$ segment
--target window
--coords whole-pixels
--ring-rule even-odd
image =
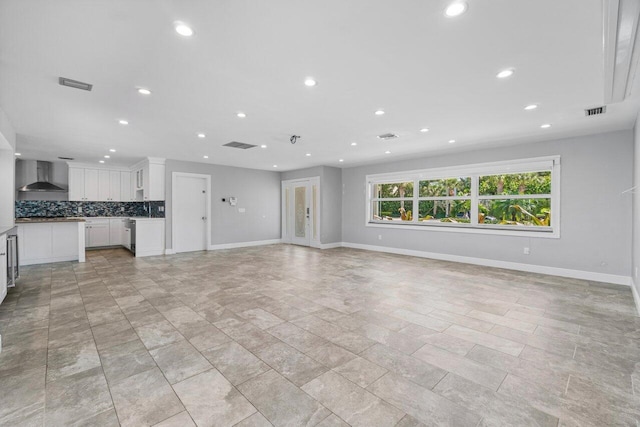
[[[449,230],[506,234],[529,234],[536,232],[552,237],[559,237],[559,188],[560,156],[463,166],[367,176],[367,183],[369,194],[367,220],[368,225],[402,226],[416,228],[428,227]]]

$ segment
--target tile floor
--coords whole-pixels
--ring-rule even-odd
[[[640,324],[629,288],[598,283],[348,249],[318,250],[285,245],[137,259],[123,250],[90,251],[85,264],[64,263],[24,268],[20,286],[10,291],[0,310],[0,326],[4,347],[0,357],[0,425],[199,426],[530,426],[637,426],[640,418]]]

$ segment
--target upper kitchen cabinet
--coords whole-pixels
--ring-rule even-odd
[[[122,186],[122,173],[130,174],[128,169],[121,168],[117,170],[111,169],[88,167],[84,165],[75,163],[68,163],[69,167],[69,201],[131,201],[131,190],[127,191],[123,191]],[[124,180],[129,182],[130,185],[130,180]]]
[[[148,158],[133,166],[132,171],[132,177],[134,190],[135,194],[134,198],[138,201],[165,201],[165,159],[159,158]]]

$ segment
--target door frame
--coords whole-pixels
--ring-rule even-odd
[[[206,234],[206,246],[204,250],[210,250],[211,244],[211,175],[205,174],[200,174],[181,172],[172,172],[172,187],[171,212],[172,216],[171,221],[172,229],[171,233],[172,243],[172,249],[173,253],[178,253],[176,250],[176,202],[176,194],[177,178],[183,177],[194,178],[204,178],[206,181]]]
[[[311,187],[309,200],[310,218],[310,224],[309,228],[310,238],[310,247],[321,248],[321,222],[322,202],[320,180],[319,176],[310,177],[281,181],[281,242],[291,244],[293,238],[288,234],[287,225],[287,221],[286,190],[289,186],[291,188],[298,183],[308,183]],[[317,212],[313,213],[313,186],[315,185],[317,189]],[[316,219],[316,226],[317,235],[315,239],[313,237],[313,230],[314,226],[313,221],[314,215]]]

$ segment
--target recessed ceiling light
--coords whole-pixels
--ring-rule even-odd
[[[204,159],[208,159],[210,157],[206,155],[203,156]]]
[[[109,151],[113,153],[117,152],[116,151],[115,149],[110,149]]]
[[[546,129],[551,127],[553,125],[549,124],[544,124],[540,126],[542,127],[540,128]]]
[[[178,22],[175,24],[175,31],[179,34],[183,36],[188,37],[192,36],[194,33],[193,29],[184,23]]]
[[[277,168],[278,166],[274,164],[273,167],[273,168]]]
[[[512,69],[507,69],[500,71],[496,76],[496,77],[501,79],[510,77],[511,76],[514,74],[514,70]]]
[[[238,112],[237,115],[237,117],[241,118],[245,118],[246,116],[246,114],[242,112]]]
[[[349,145],[354,146],[358,145],[357,144],[356,142],[353,142]]]
[[[16,151],[15,156],[21,156],[21,153],[17,152]]]
[[[339,159],[339,162],[344,162],[344,159]]]
[[[119,124],[123,125],[127,125],[130,123],[126,120],[119,120]]]
[[[264,145],[259,146],[264,149],[265,148],[267,148],[267,145],[263,144]]]
[[[311,153],[306,153],[306,156],[309,157],[311,156]]]
[[[204,138],[207,136],[203,133],[198,133],[197,136],[199,138]]]
[[[304,83],[305,85],[309,87],[313,87],[313,86],[317,85],[317,83],[315,79],[311,78],[307,78]]]
[[[429,129],[427,128],[423,128],[419,130],[421,131],[420,132],[424,133],[429,132]]]
[[[538,105],[536,104],[530,104],[523,108],[526,110],[533,110],[538,108]]]
[[[387,151],[389,150],[385,151],[385,154],[391,154],[391,151]]]
[[[110,157],[110,155],[105,155],[104,158],[109,159]]]
[[[445,11],[445,15],[448,17],[455,17],[460,15],[467,11],[467,3],[463,1],[456,1],[448,6]]]
[[[99,163],[103,164],[106,162],[104,160],[100,160]]]
[[[384,115],[385,113],[385,111],[381,110],[377,110],[376,112],[375,110],[375,115]]]
[[[456,140],[452,139],[447,142],[451,144],[452,144],[456,142]]]
[[[152,92],[148,89],[144,88],[138,88],[138,93],[145,95],[150,95],[151,93]]]

